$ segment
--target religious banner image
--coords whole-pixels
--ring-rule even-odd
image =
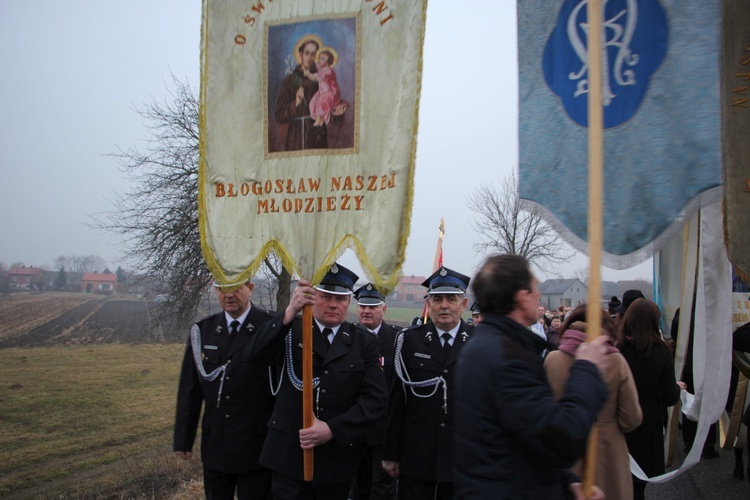
[[[683,222],[700,208],[721,200],[722,168],[721,60],[722,1],[706,0],[675,2],[660,0],[610,0],[602,3],[602,24],[601,43],[604,183],[603,190],[603,264],[616,269],[631,267],[652,255],[671,235],[682,230]],[[587,252],[589,135],[588,120],[589,77],[587,0],[518,0],[519,102],[519,194],[525,204],[543,210],[546,218],[576,249]],[[555,190],[546,189],[554,181]]]
[[[722,114],[724,141],[724,219],[726,244],[730,260],[743,280],[750,283],[750,223],[747,215],[750,211],[750,143],[750,56],[750,2],[723,2],[723,45]]]
[[[357,123],[355,102],[358,72],[357,57],[357,18],[336,19],[269,26],[267,38],[268,76],[266,119],[268,124],[268,154],[280,153],[279,158],[285,153],[305,151],[310,154],[355,152]]]
[[[342,253],[352,248],[371,282],[386,290],[396,285],[404,259],[411,217],[426,2],[422,0],[277,0],[271,1],[203,0],[200,121],[199,217],[202,250],[207,264],[217,281],[230,287],[252,277],[269,253],[274,252],[288,270],[315,283]]]

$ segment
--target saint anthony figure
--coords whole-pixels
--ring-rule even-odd
[[[277,122],[288,124],[285,146],[285,151],[290,151],[310,149],[326,149],[328,145],[327,126],[313,126],[316,118],[311,114],[310,103],[320,87],[318,80],[315,76],[318,70],[314,62],[318,51],[323,44],[317,35],[306,35],[299,40],[295,47],[295,59],[298,63],[294,71],[283,80],[275,108],[275,118]],[[333,106],[329,113],[336,119],[345,112],[348,106],[343,102]]]

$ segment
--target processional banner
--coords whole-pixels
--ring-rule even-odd
[[[722,106],[725,136],[724,145],[725,196],[724,213],[726,242],[730,260],[733,264],[738,275],[746,282],[750,282],[750,191],[750,111],[750,1],[725,1],[724,6],[723,31],[724,49],[723,53]]]
[[[372,282],[390,290],[396,284],[404,258],[411,212],[426,0],[203,0],[200,142],[199,217],[202,246],[207,265],[218,282],[225,284],[239,283],[253,276],[266,255],[273,250],[290,270],[316,283],[345,248],[353,248]]]
[[[662,305],[663,315],[670,320],[663,323],[664,332],[669,332],[676,308],[680,307],[680,317],[675,354],[675,380],[684,380],[688,373],[682,371],[687,362],[688,345],[692,342],[691,372],[695,398],[681,408],[682,417],[698,422],[694,444],[678,469],[649,479],[631,457],[631,472],[641,479],[656,482],[667,481],[698,463],[709,428],[722,415],[727,401],[732,361],[733,290],[731,268],[723,241],[722,206],[720,202],[704,207],[685,222],[682,232],[676,234],[655,254],[657,299]],[[677,420],[679,413],[671,409],[667,435],[668,449],[673,450],[676,445]]]
[[[602,98],[604,121],[603,263],[613,268],[627,268],[646,258],[675,231],[681,231],[684,219],[701,207],[721,199],[722,136],[720,106],[722,1],[714,0],[610,0],[602,3]],[[575,248],[587,252],[588,76],[586,0],[521,0],[517,1],[519,30],[520,146],[519,194],[526,204],[541,207],[547,219]]]

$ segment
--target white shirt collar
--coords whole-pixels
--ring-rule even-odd
[[[458,331],[461,325],[460,321],[454,328],[447,332],[440,329],[436,327],[437,333],[438,331],[438,336],[442,338],[443,333],[447,333],[452,337],[450,338],[455,339],[458,333]]]
[[[227,326],[231,328],[231,323],[234,321],[239,321],[240,325],[244,323],[252,307],[250,303],[247,309],[242,315],[237,318],[233,318],[230,314],[224,311],[225,318]]]
[[[330,328],[333,332],[333,336],[335,337],[341,325],[339,325],[332,327],[327,327],[321,323],[316,319],[314,319],[318,327],[321,332],[326,328]]]

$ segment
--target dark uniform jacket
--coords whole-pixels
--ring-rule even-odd
[[[272,318],[271,314],[253,304],[238,333],[230,335],[223,311],[198,322],[201,339],[201,355],[205,372],[209,373],[228,362],[221,393],[221,401],[218,401],[221,376],[212,381],[204,380],[199,373],[194,360],[192,344],[189,338],[183,362],[179,384],[174,435],[174,451],[192,451],[202,405],[205,401],[202,423],[201,456],[204,466],[225,473],[243,473],[261,469],[258,460],[266,434],[266,424],[273,408],[273,399],[270,389],[268,368],[243,360],[243,350],[248,340],[256,335],[260,326]]]
[[[566,488],[571,479],[567,469],[584,454],[590,429],[608,397],[607,387],[594,364],[586,361],[575,361],[572,365],[563,396],[555,403],[546,377],[542,355],[548,344],[531,331],[507,316],[486,313],[462,352],[458,362],[455,398],[454,498],[476,500],[561,499],[566,497]]]
[[[377,334],[378,344],[378,349],[380,354],[381,364],[384,372],[387,388],[391,387],[395,376],[393,364],[395,341],[397,335],[403,328],[383,322]],[[368,429],[366,441],[367,445],[382,445],[384,441],[385,425],[385,415]]]
[[[430,321],[423,325],[410,327],[403,332],[403,344],[401,355],[410,379],[415,382],[442,376],[447,384],[447,414],[445,407],[443,386],[418,388],[413,389],[418,395],[426,395],[435,392],[432,396],[425,398],[415,396],[411,389],[396,379],[391,388],[387,418],[383,459],[400,463],[400,473],[425,481],[452,482],[452,417],[456,391],[454,381],[455,363],[473,328],[462,320],[447,359],[435,325]]]
[[[384,375],[380,365],[376,337],[363,327],[344,322],[340,327],[332,344],[328,346],[316,324],[313,325],[313,377],[320,377],[320,385],[313,391],[313,409],[317,418],[328,425],[334,438],[323,445],[314,448],[314,484],[330,484],[348,481],[355,475],[358,463],[358,452],[368,427],[384,415],[387,398]],[[299,432],[302,427],[302,391],[291,385],[285,365],[273,413],[268,423],[268,434],[259,462],[272,470],[298,480],[303,480],[303,453],[300,447]],[[281,365],[285,357],[285,337],[291,328],[283,326],[283,312],[263,327],[245,348],[245,358],[258,362],[274,362]],[[293,321],[291,346],[294,372],[298,378],[302,378],[302,323],[299,317]]]

